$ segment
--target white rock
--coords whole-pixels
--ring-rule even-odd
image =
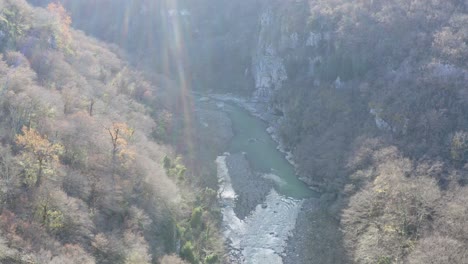
[[[381,130],[388,131],[392,131],[392,128],[390,124],[385,121],[385,120],[380,117],[380,112],[382,112],[373,108],[371,108],[370,111],[371,114],[374,115],[376,126]]]
[[[309,46],[316,47],[318,44],[322,39],[321,34],[319,33],[310,32],[309,35],[309,36],[306,41],[306,46]]]

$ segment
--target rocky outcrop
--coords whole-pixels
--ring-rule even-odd
[[[281,88],[282,82],[287,79],[286,69],[283,60],[278,53],[277,43],[275,41],[275,33],[276,23],[274,23],[275,16],[272,10],[268,9],[261,14],[260,19],[260,27],[257,46],[252,61],[253,76],[255,81],[255,91],[253,97],[254,101],[267,102],[271,95],[273,90]],[[292,38],[297,40],[297,34]],[[293,44],[298,42],[293,40]]]
[[[303,53],[305,48],[311,44],[310,36],[304,30],[305,20],[306,16],[301,17],[300,15],[295,19],[291,19],[291,11],[301,13],[300,7],[304,4],[302,1],[283,1],[266,4],[263,10],[258,16],[258,32],[256,36],[256,45],[253,49],[252,54],[252,62],[251,71],[255,86],[252,98],[258,102],[270,102],[275,92],[282,88],[284,83],[289,79],[288,72],[288,64],[298,59],[306,61],[299,53]],[[297,23],[297,19],[303,20],[304,23]]]

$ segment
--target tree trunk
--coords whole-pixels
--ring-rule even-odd
[[[43,160],[41,160],[43,159],[39,160],[39,170],[38,172],[35,186],[38,187],[41,185],[42,181],[43,165]]]
[[[95,101],[94,103],[94,99],[91,99],[90,105],[89,108],[89,115],[92,116],[93,116],[93,108]]]

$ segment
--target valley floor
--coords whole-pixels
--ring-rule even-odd
[[[346,263],[341,245],[341,233],[338,229],[338,223],[322,209],[318,198],[311,198],[299,201],[282,197],[272,190],[273,183],[253,173],[247,161],[239,154],[230,155],[226,153],[217,159],[218,175],[221,179],[220,195],[222,206],[224,232],[227,239],[228,249],[228,263],[283,263],[287,264],[336,263]],[[199,133],[208,138],[230,138],[227,136],[218,134],[229,134],[225,128],[216,129],[208,129],[217,124],[215,116],[225,119],[228,115],[219,110],[215,102],[210,100],[197,104],[199,115],[197,119],[200,123],[199,127],[205,127],[207,133]],[[275,249],[278,254],[274,253]]]

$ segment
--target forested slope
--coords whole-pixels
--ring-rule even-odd
[[[294,155],[298,171],[303,180],[327,193],[322,198],[329,213],[336,218],[344,235],[343,241],[350,261],[354,263],[466,263],[468,209],[466,210],[468,167],[468,3],[464,0],[404,0],[214,1],[154,1],[159,8],[148,8],[148,1],[127,2],[128,13],[119,12],[119,17],[126,17],[128,23],[111,24],[116,27],[107,38],[115,43],[121,43],[121,33],[138,34],[137,28],[157,27],[156,32],[178,32],[184,41],[183,51],[190,56],[181,56],[156,33],[132,44],[144,49],[144,43],[158,43],[157,51],[181,60],[174,64],[157,64],[160,70],[174,69],[181,62],[186,73],[190,73],[189,83],[202,89],[242,94],[267,104],[270,112],[277,116],[271,124],[277,128],[285,145]],[[113,18],[91,8],[94,1],[80,1],[80,5],[65,0],[67,5],[109,22]],[[78,25],[97,34],[105,29],[94,30],[91,24],[81,21]],[[125,42],[121,45],[132,51],[136,48]],[[178,21],[177,27],[167,21]],[[170,2],[179,6],[164,5]]]
[[[158,142],[166,132],[161,119],[171,119],[161,99],[163,92],[126,62],[118,48],[109,46],[72,29],[70,16],[60,4],[51,4],[45,9],[31,7],[23,0],[0,0],[0,251],[0,263],[158,263],[164,255],[177,251],[190,263],[217,263],[221,249],[216,235],[214,192],[209,190],[201,191],[197,200],[194,195],[199,189],[193,185],[180,159],[172,159],[174,150]],[[162,263],[183,263],[177,256],[165,256]],[[203,207],[210,204],[211,213]]]
[[[277,56],[282,58],[288,78],[271,98],[271,105],[285,113],[280,122],[283,139],[295,155],[300,173],[306,181],[325,190],[336,190],[336,200],[327,210],[338,219],[344,235],[343,242],[351,263],[466,263],[466,220],[468,215],[463,205],[466,200],[468,165],[468,12],[467,1],[309,1],[309,14],[297,23],[297,17],[282,11],[289,7],[296,15],[303,12],[298,8],[293,8],[291,3],[283,3],[284,8],[272,9],[273,27],[282,29],[275,37],[298,39],[297,48],[283,48],[276,41]]]
[[[352,263],[464,263],[468,261],[466,254],[466,220],[468,215],[463,205],[466,199],[468,168],[468,8],[466,1],[309,1],[310,13],[307,24],[310,60],[299,64],[309,69],[311,73],[287,80],[274,99],[286,113],[282,126],[284,139],[296,155],[302,174],[309,178],[311,183],[338,189],[337,202],[330,209],[340,220],[344,235],[344,243]]]

